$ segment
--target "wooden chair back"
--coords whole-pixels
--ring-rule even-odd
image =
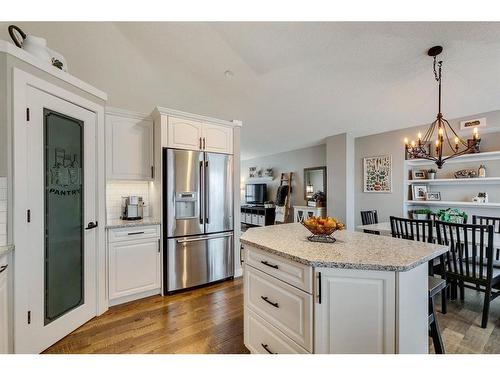
[[[494,231],[492,225],[463,224],[435,221],[438,244],[449,246],[449,251],[444,255],[445,263],[446,276],[468,282],[484,284],[488,283],[492,280],[493,270],[493,235]]]
[[[422,220],[410,219],[398,217],[390,216],[391,229],[392,237],[409,240],[433,243],[433,220]]]
[[[377,224],[378,222],[378,217],[377,210],[367,210],[365,211],[361,211],[361,217],[363,226],[364,225]],[[380,231],[366,230],[366,229],[362,231],[369,234],[380,235]]]
[[[364,225],[377,224],[378,222],[378,217],[377,210],[367,210],[365,211],[361,211],[361,217],[363,226]]]

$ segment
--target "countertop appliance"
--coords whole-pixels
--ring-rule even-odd
[[[122,197],[122,220],[139,220],[143,218],[143,198],[139,196],[130,196],[126,197]]]
[[[164,252],[164,292],[169,293],[229,278],[234,276],[233,225],[233,159],[232,155],[163,148],[163,194]]]

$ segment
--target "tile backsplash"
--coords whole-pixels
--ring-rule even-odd
[[[0,246],[7,245],[7,177],[0,177]]]
[[[144,181],[113,181],[107,183],[106,199],[107,219],[118,219],[121,215],[121,205],[122,197],[133,195],[142,196],[145,205],[144,210],[144,216],[148,216],[149,206],[149,186],[150,182]]]

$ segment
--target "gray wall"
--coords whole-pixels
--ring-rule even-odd
[[[305,205],[303,186],[303,168],[326,166],[326,145],[316,146],[292,151],[251,159],[241,161],[241,184],[240,188],[243,188],[248,178],[248,169],[253,166],[264,169],[272,166],[275,180],[267,183],[268,187],[268,195],[267,199],[275,201],[277,189],[280,183],[279,179],[282,172],[294,172],[292,180],[292,188],[291,205]],[[242,201],[244,204],[244,199],[242,196]]]
[[[355,138],[355,170],[354,213],[356,225],[361,224],[360,210],[375,209],[379,212],[379,221],[388,221],[390,215],[403,215],[402,209],[404,196],[403,187],[404,146],[403,142],[405,137],[415,137],[419,130],[424,133],[428,125],[415,127],[368,136]],[[392,155],[393,168],[392,173],[392,193],[363,193],[363,158],[367,157],[387,154]],[[481,151],[500,151],[500,111],[492,111],[449,121],[455,129],[459,129],[459,120],[486,117],[487,119],[487,128],[480,128],[481,139]],[[444,166],[442,170],[438,170],[438,177],[445,178],[452,175],[456,169],[472,168],[476,169],[480,166],[476,163],[472,165],[463,164]],[[482,186],[471,187],[469,194],[477,193],[479,188],[486,190],[490,193],[490,201],[497,201],[495,196],[491,194],[496,187],[492,185],[486,188]],[[496,165],[494,163],[487,165],[489,176],[500,175]],[[465,199],[457,196],[447,200]],[[471,130],[464,132],[464,136],[471,134]],[[443,187],[436,188],[438,192]]]

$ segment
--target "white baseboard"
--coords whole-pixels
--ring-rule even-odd
[[[162,290],[158,289],[154,289],[156,290],[153,290],[136,294],[122,297],[114,299],[109,301],[109,307],[114,306],[128,302],[148,297],[155,295],[160,295]]]

